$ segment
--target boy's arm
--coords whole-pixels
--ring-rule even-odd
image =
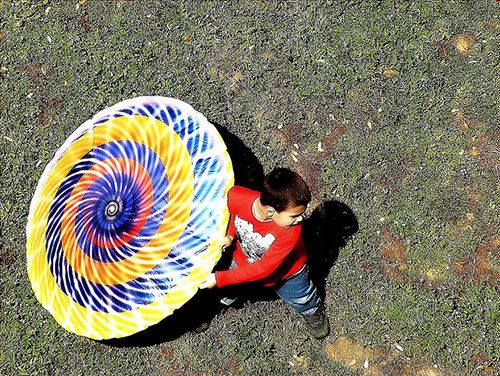
[[[292,231],[286,236],[276,239],[269,249],[265,251],[262,258],[251,264],[246,265],[228,270],[222,271],[215,272],[217,286],[221,287],[229,285],[256,281],[268,277],[279,267],[294,248],[300,236],[300,226],[294,226]]]

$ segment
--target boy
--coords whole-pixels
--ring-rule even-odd
[[[303,215],[311,199],[311,194],[307,185],[299,175],[289,169],[279,168],[266,175],[261,193],[238,186],[233,187],[228,194],[228,206],[231,217],[224,246],[228,246],[236,240],[232,263],[230,269],[210,274],[200,288],[222,287],[231,285],[258,281],[265,286],[273,287],[277,294],[288,304],[304,317],[306,325],[312,335],[319,340],[329,335],[329,322],[324,312],[324,308],[317,291],[309,276],[306,252],[301,234]]]

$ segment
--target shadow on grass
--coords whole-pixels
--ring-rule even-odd
[[[239,138],[230,132],[224,127],[216,123],[212,123],[220,133],[227,147],[227,150],[232,160],[235,179],[235,184],[240,185],[255,190],[259,190],[264,180],[264,171],[262,166],[250,148],[245,145]]]
[[[220,304],[218,304],[218,300],[212,296],[212,291],[200,290],[194,297],[171,315],[160,322],[140,332],[128,337],[99,341],[100,343],[115,347],[143,347],[155,345],[175,340],[185,334],[193,331],[204,322],[210,322],[221,310]]]
[[[349,207],[345,204],[339,201],[331,200],[333,201],[327,201],[318,206],[308,218],[304,220],[303,225],[302,233],[306,247],[308,251],[308,260],[310,268],[311,277],[316,285],[323,300],[326,294],[325,287],[328,274],[331,268],[338,258],[341,249],[345,246],[348,239],[359,230],[357,218]]]
[[[237,296],[241,297],[233,307],[241,307],[247,302],[266,301],[278,299],[273,290],[256,284],[243,284],[233,287],[199,291],[193,298],[167,318],[143,331],[125,338],[106,340],[99,342],[115,347],[141,347],[154,345],[174,340],[187,333],[193,331],[205,322],[209,322],[217,315],[225,311],[219,301],[222,296]],[[327,201],[316,208],[310,217],[304,221],[303,230],[303,236],[308,250],[311,275],[319,290],[324,299],[326,279],[329,271],[337,259],[340,251],[348,238],[358,231],[358,224],[355,216],[348,206],[338,201]],[[258,191],[261,186],[264,176],[263,168],[254,154],[241,140],[222,126],[215,124],[225,143],[232,160],[235,174],[235,183]],[[216,267],[220,270],[227,269],[230,263],[230,250],[228,250]]]

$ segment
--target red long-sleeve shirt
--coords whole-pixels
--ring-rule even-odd
[[[235,185],[228,193],[228,208],[231,216],[227,234],[236,239],[236,245],[233,257],[238,266],[232,269],[216,272],[217,287],[247,282],[258,281],[267,286],[271,286],[298,272],[303,267],[307,260],[306,252],[301,235],[301,224],[285,228],[279,226],[272,221],[261,221],[256,218],[252,209],[254,201],[259,197],[261,193]]]

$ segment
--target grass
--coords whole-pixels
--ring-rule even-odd
[[[499,9],[496,1],[340,2],[248,1],[234,2],[76,1],[0,1],[0,267],[1,315],[0,374],[103,374],[215,374],[432,374],[479,375],[500,373],[499,318],[498,194],[498,69]],[[164,95],[182,99],[239,138],[253,152],[265,171],[282,164],[300,171],[313,189],[316,203],[338,199],[354,211],[360,230],[341,248],[339,256],[326,278],[326,302],[334,331],[322,344],[309,339],[300,322],[279,300],[258,299],[242,308],[216,317],[210,329],[201,336],[188,332],[167,340],[171,327],[162,325],[128,342],[100,343],[66,333],[36,301],[27,278],[24,229],[33,191],[47,161],[74,129],[98,111],[121,100],[141,95]]]

